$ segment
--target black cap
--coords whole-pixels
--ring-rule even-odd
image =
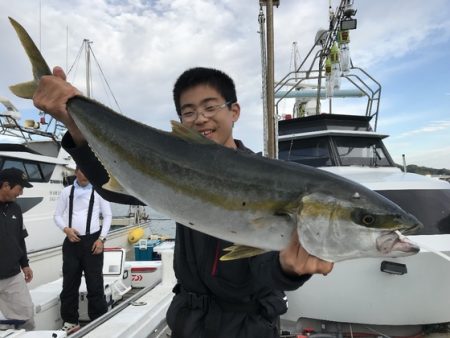
[[[10,183],[10,185],[16,185],[16,184],[29,188],[33,187],[28,181],[28,177],[23,171],[16,168],[9,168],[0,171],[0,182],[5,182],[5,181]]]

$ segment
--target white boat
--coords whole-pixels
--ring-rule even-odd
[[[0,96],[0,103],[7,109],[0,113],[0,170],[5,168],[16,167],[26,172],[33,187],[24,189],[24,193],[16,200],[23,210],[24,223],[28,233],[26,244],[31,266],[35,272],[35,276],[29,287],[34,287],[53,280],[59,276],[59,270],[53,267],[62,265],[61,246],[65,236],[55,225],[53,218],[57,200],[61,191],[69,182],[74,173],[75,164],[72,158],[60,145],[60,138],[65,129],[53,120],[44,125],[31,120],[27,120],[20,124],[20,113],[10,101]],[[126,248],[128,233],[139,226],[148,229],[149,222],[146,210],[141,207],[134,207],[119,215],[113,215],[113,227],[108,236],[108,244]]]
[[[53,123],[54,130],[50,132],[42,129],[40,123],[27,119],[23,125],[19,124],[20,114],[11,102],[4,98],[0,98],[0,102],[6,109],[0,116],[1,129],[0,133],[2,137],[0,145],[0,169],[15,167],[25,171],[34,187],[25,189],[23,195],[19,197],[17,201],[21,207],[24,215],[24,222],[29,235],[26,239],[27,249],[30,253],[41,250],[61,245],[64,237],[60,231],[55,231],[53,216],[57,199],[69,176],[74,174],[75,164],[69,155],[60,145],[57,133],[60,127]]]
[[[327,276],[315,276],[301,288],[296,291],[288,293],[289,311],[283,318],[296,322],[300,318],[311,318],[336,322],[355,323],[377,325],[421,325],[450,322],[450,276],[449,261],[431,252],[427,248],[450,255],[450,184],[444,181],[404,172],[395,166],[382,142],[383,135],[370,131],[354,130],[358,117],[335,115],[317,115],[280,122],[280,135],[290,128],[289,132],[279,137],[280,157],[302,163],[321,163],[317,167],[340,175],[358,182],[391,199],[405,210],[415,215],[425,226],[421,232],[408,238],[422,245],[420,253],[414,256],[392,259],[375,258],[351,260],[335,264],[333,272]],[[374,161],[374,151],[379,160],[369,166],[369,162]],[[313,131],[309,122],[316,124]],[[349,160],[352,165],[342,165]]]
[[[109,308],[107,313],[90,323],[87,312],[87,294],[84,277],[80,287],[79,306],[80,322],[82,322],[82,329],[70,336],[75,337],[148,337],[152,333],[166,328],[165,319],[165,314],[173,296],[172,290],[175,280],[173,269],[173,241],[168,241],[152,246],[152,250],[160,254],[162,260],[136,261],[126,261],[126,249],[117,247],[105,248],[103,272],[105,289],[105,295]],[[62,287],[62,277],[61,277],[30,290],[35,308],[35,316],[36,330],[28,332],[17,329],[12,325],[3,325],[2,316],[0,312],[0,337],[18,337],[22,338],[41,337],[66,337],[66,333],[60,330],[63,324],[60,314],[60,302],[59,297]]]
[[[285,325],[297,332],[310,325],[323,334],[330,323],[335,323],[333,336],[352,330],[351,325],[359,324],[384,327],[382,332],[388,334],[394,331],[399,335],[421,332],[423,326],[450,322],[450,264],[445,255],[450,255],[450,186],[448,182],[406,172],[395,164],[382,141],[387,136],[376,132],[381,89],[381,85],[366,72],[351,62],[348,71],[339,75],[341,84],[331,83],[327,68],[326,59],[336,41],[342,22],[354,19],[346,14],[346,7],[354,2],[343,0],[334,13],[329,31],[320,32],[307,56],[300,66],[285,76],[275,87],[275,109],[279,119],[277,140],[278,158],[312,166],[349,178],[387,197],[418,218],[424,225],[422,231],[408,238],[421,245],[421,252],[410,257],[384,259],[380,258],[358,259],[336,263],[329,276],[315,276],[296,291],[288,292],[289,310],[282,318]],[[367,106],[361,116],[357,116],[335,113],[333,105],[340,97],[362,97],[367,100]],[[287,98],[295,98],[294,108],[285,115],[279,109]],[[316,82],[315,96],[310,93],[314,92],[301,84]],[[322,104],[331,111],[322,113]]]

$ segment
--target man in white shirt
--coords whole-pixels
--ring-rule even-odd
[[[90,183],[79,168],[75,169],[76,180],[73,185],[67,187],[62,191],[57,204],[54,219],[56,224],[66,235],[63,245],[63,289],[60,295],[61,305],[61,317],[64,321],[63,330],[70,334],[80,329],[78,309],[79,289],[83,270],[85,277],[88,295],[88,315],[92,321],[107,312],[107,304],[105,299],[102,270],[103,266],[103,249],[106,238],[111,225],[112,215],[110,203],[97,194]],[[103,223],[100,227],[100,213],[103,217]]]

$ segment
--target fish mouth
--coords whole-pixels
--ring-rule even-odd
[[[403,236],[400,237],[396,232],[387,232],[389,233],[384,233],[379,236],[376,240],[376,249],[384,255],[390,255],[397,251],[397,253],[401,252],[409,254],[414,254],[419,252],[420,248],[416,244],[412,242],[408,239]]]
[[[400,230],[402,234],[407,235],[411,235],[415,234],[424,227],[422,223],[413,215],[409,213],[408,213],[403,217],[399,217],[398,221],[400,225],[397,230]],[[410,225],[409,227],[405,229],[401,229],[401,228],[405,227],[406,224]]]
[[[415,234],[421,229],[423,228],[423,224],[419,222],[412,226],[402,231],[402,234],[406,235],[410,235]]]

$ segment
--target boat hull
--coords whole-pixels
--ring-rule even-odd
[[[400,192],[402,196],[410,195],[409,211],[421,220],[425,226],[422,234],[408,237],[413,241],[424,246],[419,253],[413,256],[398,258],[371,258],[350,260],[336,263],[332,272],[327,276],[316,275],[296,291],[288,292],[289,309],[282,319],[296,321],[300,318],[306,318],[339,322],[379,325],[419,325],[450,322],[450,262],[427,249],[439,251],[450,257],[450,234],[443,232],[448,232],[450,207],[450,185],[446,182],[422,176],[403,173],[396,168],[384,168],[328,167],[323,169],[345,176],[383,194],[387,191]],[[381,271],[381,265],[383,261],[405,264],[407,272],[399,275]],[[432,192],[443,199],[432,208],[425,200],[419,198],[421,190],[426,198]],[[436,224],[431,225],[431,217],[420,219],[431,213],[424,213],[423,208],[428,208],[437,214],[433,219]]]
[[[433,253],[423,250],[417,255],[389,260],[387,261],[405,264],[407,268],[407,273],[402,275],[389,274],[380,270],[382,259],[374,258],[352,260],[336,263],[332,272],[327,277],[319,275],[315,276],[296,291],[287,293],[289,305],[288,311],[282,318],[292,321],[296,321],[300,318],[308,318],[339,322],[379,325],[412,325],[450,322],[450,273],[449,262]],[[425,236],[410,236],[413,240],[441,250],[450,256],[450,235],[427,235]]]

